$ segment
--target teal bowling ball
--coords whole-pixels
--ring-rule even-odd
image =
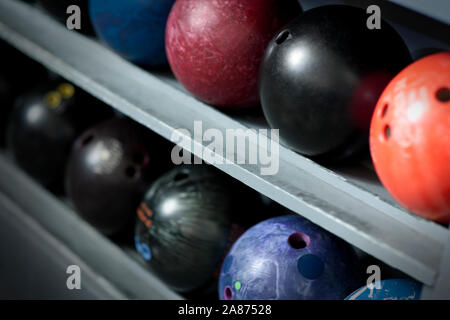
[[[390,279],[386,280],[383,280],[377,283],[370,289],[367,285],[359,289],[346,298],[346,300],[419,300],[420,298],[422,288],[421,284],[415,281],[407,279]]]

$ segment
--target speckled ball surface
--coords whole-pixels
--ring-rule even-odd
[[[421,292],[422,287],[420,283],[407,279],[391,279],[387,280],[383,280],[379,282],[374,284],[374,287],[370,288],[367,285],[359,289],[346,298],[346,300],[419,300]],[[378,284],[379,288],[376,287]]]
[[[270,219],[257,224],[244,233],[233,246],[222,265],[219,286],[219,295],[222,300],[314,300],[343,299],[362,283],[359,274],[358,262],[353,249],[345,242],[300,216],[290,215]]]
[[[271,38],[286,24],[302,12],[298,0],[177,0],[169,16],[166,32],[166,49],[170,65],[175,75],[185,88],[200,100],[220,108],[243,108],[255,106],[259,103],[258,89],[258,79],[260,64],[266,48]]]

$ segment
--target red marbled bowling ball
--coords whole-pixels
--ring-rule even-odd
[[[271,38],[287,23],[301,12],[301,8],[296,0],[177,0],[170,14],[166,29],[166,49],[170,65],[176,77],[184,86],[189,91],[199,99],[214,106],[226,108],[240,108],[253,106],[258,104],[259,100],[257,87],[260,63],[266,48]]]
[[[388,85],[379,99],[372,119],[370,135],[370,143],[371,153],[375,168],[382,183],[395,199],[407,209],[422,217],[446,224],[450,223],[450,66],[450,51],[430,55],[418,60],[401,71]]]

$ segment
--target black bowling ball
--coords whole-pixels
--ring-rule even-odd
[[[402,39],[392,27],[382,20],[381,30],[369,30],[366,25],[368,16],[364,10],[354,7],[337,5],[319,7],[305,12],[280,32],[269,44],[262,65],[260,81],[260,96],[264,113],[271,127],[279,129],[281,142],[299,153],[325,160],[334,160],[346,157],[367,146],[371,116],[379,96],[391,78],[411,62],[409,51]]]
[[[216,169],[208,165],[191,165],[189,166],[180,166],[160,177],[149,189],[137,211],[138,219],[135,230],[135,240],[137,249],[148,263],[151,270],[173,289],[180,292],[215,290],[215,285],[225,254],[239,235],[256,222],[264,218],[261,199],[257,193]]]
[[[89,129],[78,138],[73,147],[66,173],[66,188],[69,200],[71,201],[79,215],[106,235],[113,235],[125,230],[127,226],[133,227],[135,211],[147,187],[167,166],[167,162],[163,161],[170,153],[162,140],[146,128],[127,118],[117,118],[109,120]]]
[[[0,40],[0,50],[2,58],[0,61],[0,146],[3,147],[5,143],[5,132],[9,115],[13,107],[14,101],[17,97],[28,90],[42,80],[46,79],[47,75],[45,68],[30,59],[17,50],[12,47],[8,44]]]
[[[71,84],[63,80],[58,80],[45,83],[18,98],[13,109],[8,123],[7,134],[7,146],[17,164],[43,185],[55,192],[63,191],[65,168],[72,144],[83,131],[97,122],[111,115],[111,110],[93,97]]]

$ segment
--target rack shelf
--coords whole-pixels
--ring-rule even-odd
[[[9,221],[31,239],[30,243],[40,247],[40,251],[47,252],[51,260],[57,261],[59,265],[54,277],[62,277],[60,283],[65,284],[65,269],[69,265],[75,264],[81,266],[83,279],[82,283],[83,291],[78,294],[59,288],[65,298],[86,298],[82,293],[88,291],[96,298],[107,299],[170,299],[177,300],[183,298],[167,287],[144,267],[119,247],[103,236],[85,222],[60,200],[44,189],[14,165],[5,155],[0,153],[0,217],[3,223]],[[33,277],[39,279],[40,275],[34,268]],[[29,248],[24,248],[28,255],[33,251]],[[18,237],[17,232],[12,238],[16,241]],[[54,278],[46,283],[54,283]],[[47,249],[47,247],[53,248],[55,252]],[[22,253],[14,251],[11,255]],[[15,271],[4,271],[9,274]],[[37,294],[29,298],[36,298]],[[34,292],[34,288],[29,289]]]
[[[446,0],[433,0],[431,5],[430,0],[391,0],[391,2],[396,3],[402,6],[406,7],[440,21],[450,25],[450,14],[449,16],[450,8],[450,3]]]
[[[439,273],[442,257],[448,237],[448,230],[444,227],[411,214],[400,207],[380,184],[370,166],[362,164],[350,167],[326,168],[279,145],[279,173],[271,176],[260,175],[260,166],[234,163],[235,153],[229,152],[224,157],[227,161],[223,164],[216,164],[218,168],[293,211],[300,214],[366,252],[428,285],[433,286]],[[11,0],[1,0],[0,5],[0,36],[26,54],[108,104],[166,138],[170,140],[175,130],[181,128],[187,130],[193,135],[195,121],[202,120],[203,129],[215,128],[224,134],[227,129],[266,128],[267,124],[260,118],[247,116],[241,117],[227,115],[195,99],[184,90],[169,72],[148,72],[126,61],[95,40],[70,31],[40,11],[22,2]],[[185,135],[185,139],[191,143],[186,149],[201,158],[204,150],[209,150],[208,144]],[[16,181],[13,175],[8,173],[4,164],[0,164],[9,178],[2,177],[2,188],[11,188],[9,180]],[[57,215],[61,209],[58,204],[52,204],[48,214]],[[264,146],[255,141],[247,141],[264,151]],[[51,225],[52,232],[57,234],[59,226]],[[103,240],[96,236],[92,243],[99,241],[105,245]],[[21,187],[27,189],[26,183],[22,182]],[[37,215],[38,220],[45,217]]]

